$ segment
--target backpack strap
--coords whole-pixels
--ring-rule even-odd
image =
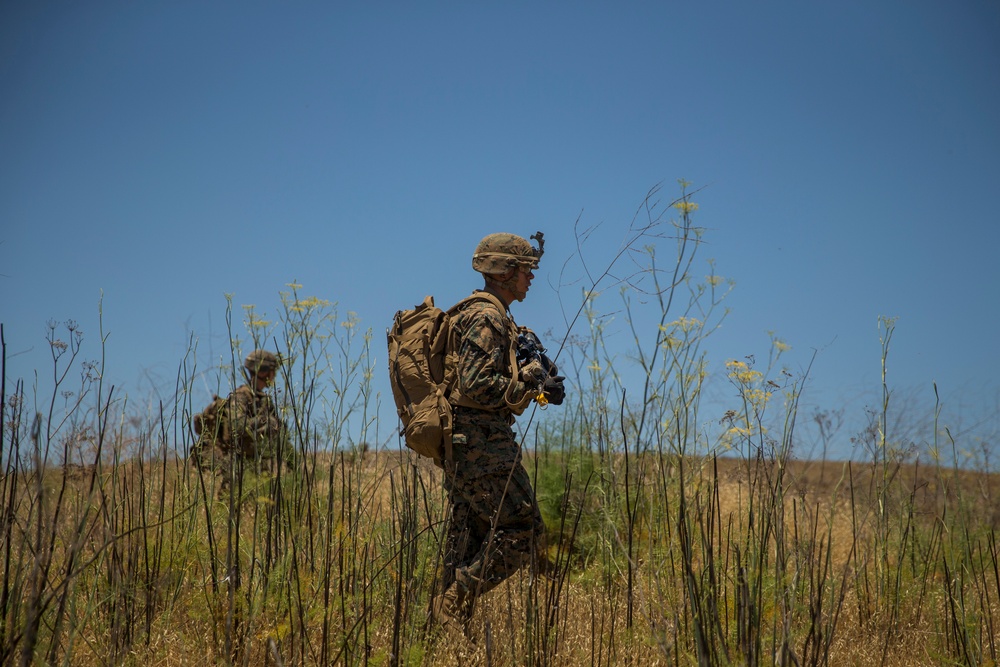
[[[462,299],[454,305],[447,311],[450,316],[459,310],[467,304],[474,301],[480,300],[487,301],[493,304],[503,313],[508,313],[507,307],[498,296],[484,290],[477,290]]]

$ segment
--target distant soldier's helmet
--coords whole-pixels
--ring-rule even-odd
[[[257,349],[250,353],[245,359],[244,366],[250,374],[266,373],[277,369],[281,362],[281,358],[269,351]]]
[[[473,256],[472,265],[477,272],[488,275],[502,275],[517,267],[536,269],[539,265],[539,260],[543,253],[544,240],[542,231],[529,237],[538,241],[538,248],[534,248],[529,241],[519,236],[508,233],[499,233],[491,234],[483,238],[478,245]]]

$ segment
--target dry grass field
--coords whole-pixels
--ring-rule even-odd
[[[851,440],[864,462],[801,461],[793,454],[814,444],[797,429],[798,403],[809,369],[794,375],[779,360],[789,346],[776,337],[767,353],[724,362],[732,403],[722,419],[699,411],[708,365],[702,346],[726,315],[722,303],[732,284],[692,264],[705,230],[691,225],[692,204],[682,184],[682,196],[666,208],[649,199],[640,209],[614,261],[588,285],[557,360],[573,391],[560,409],[519,418],[526,462],[547,527],[549,566],[543,574],[526,567],[481,600],[467,634],[445,632],[428,618],[431,601],[438,589],[442,538],[449,517],[439,469],[399,447],[397,417],[380,404],[371,379],[386,368],[372,350],[372,335],[326,300],[299,295],[300,284],[281,294],[283,310],[270,320],[246,306],[246,335],[235,333],[231,302],[226,319],[233,350],[218,366],[200,370],[194,349],[180,362],[175,389],[137,407],[104,383],[102,362],[82,362],[82,334],[74,323],[49,326],[55,385],[46,396],[30,396],[22,381],[2,385],[0,420],[0,665],[535,665],[570,666],[655,665],[996,665],[1000,654],[1000,557],[996,473],[970,470],[968,452],[989,452],[991,441],[963,442],[938,421],[938,405],[919,444],[902,426],[887,370],[895,320],[880,317],[882,401],[866,411],[870,426]],[[236,473],[227,489],[185,461],[194,441],[189,424],[207,396],[237,386],[242,351],[272,345],[284,353],[278,407],[290,428],[295,465]],[[609,281],[620,291],[613,313],[634,339],[624,352],[604,345],[609,318],[596,311],[597,295]],[[676,256],[656,259],[654,242],[676,242]],[[612,282],[614,263],[627,256],[630,277]]]
[[[996,664],[998,612],[995,475],[902,464],[889,472],[886,493],[880,493],[881,471],[871,464],[733,459],[681,459],[650,455],[632,471],[632,502],[596,477],[623,481],[624,459],[597,462],[586,494],[575,481],[553,487],[545,472],[568,481],[584,457],[550,453],[529,458],[543,507],[562,507],[560,516],[548,519],[555,571],[539,577],[526,569],[484,598],[466,637],[441,631],[427,616],[440,554],[437,537],[446,518],[438,469],[403,453],[317,455],[299,474],[251,476],[234,498],[208,499],[196,472],[180,460],[50,469],[45,476],[5,476],[2,486],[5,500],[4,664],[359,664],[496,665],[842,664],[867,665]]]

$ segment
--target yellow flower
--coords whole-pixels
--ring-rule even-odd
[[[701,325],[701,321],[695,318],[690,318],[682,316],[667,326],[678,327],[681,331],[686,332],[690,331],[700,325]]]
[[[295,290],[302,289],[303,285],[296,282],[292,282],[285,285],[291,289]]]
[[[786,352],[790,350],[791,346],[779,339],[774,339],[773,343],[775,348],[780,352]]]
[[[715,287],[719,286],[723,281],[723,277],[716,275],[711,275],[706,277],[706,280],[710,286]]]
[[[726,362],[726,366],[729,370],[729,377],[735,379],[740,383],[744,385],[750,385],[760,380],[763,376],[761,372],[750,369],[745,362],[734,360],[730,360]]]
[[[306,298],[297,300],[293,305],[304,309],[311,309],[317,307],[323,307],[331,305],[329,301],[312,296]]]
[[[694,211],[698,210],[699,206],[695,203],[687,201],[673,203],[673,207],[680,211],[684,214],[688,214]]]

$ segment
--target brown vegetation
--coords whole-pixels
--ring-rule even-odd
[[[207,500],[196,472],[180,460],[53,470],[42,478],[17,473],[3,477],[3,496],[9,500],[3,547],[6,559],[4,663],[71,660],[73,664],[360,664],[697,664],[700,649],[711,663],[804,664],[994,664],[999,616],[993,475],[912,465],[897,465],[886,494],[891,548],[885,563],[879,558],[878,468],[867,463],[665,459],[650,455],[643,464],[649,489],[628,536],[621,515],[564,497],[558,523],[550,521],[556,571],[541,579],[525,569],[486,598],[467,638],[444,633],[428,620],[444,511],[438,469],[403,453],[360,453],[314,456],[301,473],[313,481],[276,490],[280,477],[252,477],[232,499]],[[528,461],[558,468],[564,476],[580,458],[551,454]],[[651,478],[657,469],[673,481],[658,501]],[[625,460],[618,456],[600,475],[622,475]],[[582,521],[583,509],[605,515],[597,524]],[[626,557],[626,540],[633,540],[631,564]],[[609,490],[591,480],[594,495]],[[540,495],[554,490],[542,481]],[[766,498],[781,498],[781,510]]]

